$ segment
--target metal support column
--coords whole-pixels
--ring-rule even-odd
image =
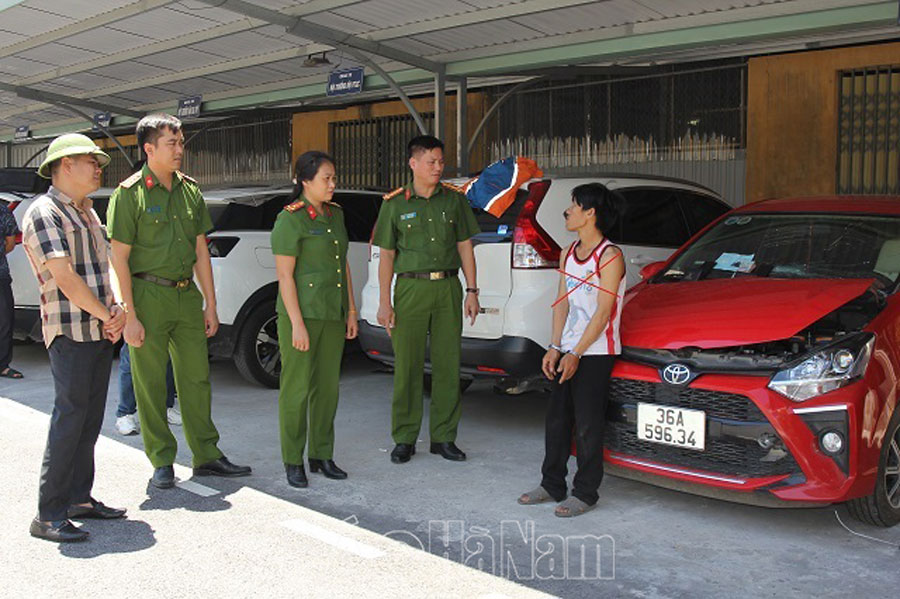
[[[434,107],[435,111],[434,124],[434,136],[443,141],[446,133],[445,111],[446,105],[446,69],[442,65],[435,73],[435,98]]]
[[[460,77],[457,82],[457,96],[456,101],[457,115],[457,143],[456,147],[457,161],[457,176],[467,176],[469,172],[469,155],[466,150],[468,141],[467,136],[467,77]]]

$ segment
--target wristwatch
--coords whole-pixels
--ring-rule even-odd
[[[476,295],[480,294],[479,293],[479,288],[470,288],[468,287],[465,289],[466,293],[472,293]]]

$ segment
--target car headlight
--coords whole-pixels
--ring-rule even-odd
[[[873,333],[862,333],[848,336],[833,344],[807,357],[803,361],[776,373],[769,382],[768,387],[794,401],[802,402],[850,384],[862,376],[865,371],[872,353],[875,337]]]

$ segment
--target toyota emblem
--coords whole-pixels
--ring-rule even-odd
[[[692,374],[690,368],[683,364],[676,363],[666,366],[662,371],[662,377],[665,382],[672,385],[684,385],[690,381]]]

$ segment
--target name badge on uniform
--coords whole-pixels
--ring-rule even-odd
[[[415,212],[411,212],[409,213],[401,214],[400,216],[400,220],[403,221],[404,220],[408,220],[416,217],[417,213]]]
[[[160,206],[148,206],[145,211],[149,214],[161,214],[162,212],[162,207]]]
[[[325,233],[325,229],[312,229],[314,230],[309,230],[310,235],[321,235]]]

